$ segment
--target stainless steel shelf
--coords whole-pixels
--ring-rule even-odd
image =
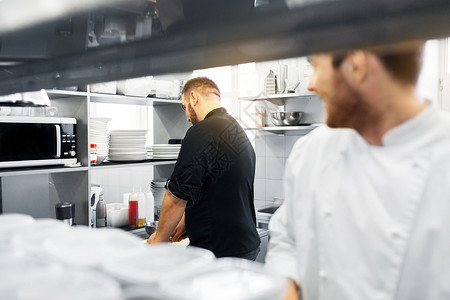
[[[133,162],[104,162],[101,164],[93,166],[90,166],[91,170],[99,169],[112,168],[110,169],[125,168],[135,167],[150,166],[172,165],[176,163],[176,160],[145,160],[147,161]]]
[[[320,123],[316,123],[314,124],[303,126],[280,126],[260,127],[248,128],[244,128],[244,130],[248,130],[265,131],[279,133],[277,132],[295,131],[299,131],[308,132],[319,127],[324,124]]]
[[[74,172],[78,172],[87,171],[89,167],[67,167],[60,166],[56,167],[47,167],[25,168],[18,168],[16,169],[12,168],[4,169],[0,169],[0,177],[7,176],[31,175],[44,174],[65,173]]]
[[[137,105],[150,106],[176,104],[181,104],[181,100],[175,99],[154,98],[150,97],[144,97],[121,95],[116,94],[96,93],[79,91],[61,90],[54,89],[52,90],[45,90],[51,99],[61,98],[78,97],[89,97],[91,103],[103,103],[118,104]]]
[[[282,94],[274,94],[268,95],[262,94],[258,96],[249,97],[239,97],[238,100],[254,101],[269,100],[285,99],[290,98],[307,97],[316,96],[316,94],[312,93],[286,93]]]
[[[46,90],[47,94],[48,95],[50,99],[56,98],[60,98],[77,97],[87,97],[88,93],[86,92],[78,91],[62,90],[52,89],[53,90],[49,89],[50,90]]]
[[[166,99],[146,97],[129,96],[123,95],[109,94],[93,93],[89,93],[90,97],[90,103],[102,103],[136,105],[152,106],[160,105],[177,104],[181,104],[181,100],[173,99]]]

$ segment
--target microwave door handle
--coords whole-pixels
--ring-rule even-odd
[[[61,157],[61,132],[60,125],[54,125],[56,130],[56,153],[55,157],[57,158]]]

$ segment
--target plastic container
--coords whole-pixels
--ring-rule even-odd
[[[153,87],[153,76],[145,77],[123,80],[117,82],[117,94],[132,96],[147,97],[150,93]]]
[[[156,92],[156,97],[158,98],[175,99],[179,99],[180,93],[180,82],[165,80],[154,80],[154,85]]]
[[[111,81],[109,82],[98,83],[92,84],[90,86],[90,92],[95,93],[99,93],[116,94],[117,86],[117,85],[116,81]]]
[[[128,204],[118,203],[111,203],[107,204],[107,218],[108,222],[107,225],[111,227],[120,227],[128,225],[128,219],[129,209]]]

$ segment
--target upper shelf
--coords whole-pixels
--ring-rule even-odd
[[[112,94],[101,93],[83,92],[78,91],[56,90],[47,90],[47,94],[48,94],[50,98],[57,98],[74,97],[72,96],[81,97],[90,97],[90,102],[99,103],[125,104],[151,106],[163,105],[172,104],[181,104],[181,100],[159,98],[143,97],[132,96]]]
[[[316,96],[316,94],[312,93],[286,93],[282,94],[274,94],[268,95],[262,94],[257,96],[249,97],[240,97],[237,99],[242,100],[252,101],[269,100],[273,100],[291,98],[303,97],[307,97]]]
[[[45,167],[34,167],[14,168],[0,169],[0,176],[34,175],[41,174],[50,174],[59,173],[76,172],[87,171],[89,167],[83,166],[79,167],[51,166]]]
[[[46,174],[61,173],[74,172],[78,172],[90,170],[95,170],[107,168],[115,169],[119,168],[123,168],[148,166],[171,165],[176,163],[176,159],[174,160],[156,160],[150,159],[150,160],[135,162],[105,162],[101,164],[89,167],[85,166],[76,167],[56,166],[31,167],[19,168],[12,168],[0,169],[0,177],[5,176],[29,175]]]
[[[271,3],[264,9],[257,10],[251,15],[221,22],[213,17],[209,24],[199,24],[195,27],[180,26],[180,32],[117,44],[76,51],[69,54],[2,65],[0,69],[0,94],[4,94],[58,87],[73,86],[89,83],[102,82],[153,75],[191,71],[196,69],[305,56],[314,53],[329,51],[341,51],[351,48],[387,44],[414,39],[436,39],[450,36],[450,0],[380,0],[374,1],[338,0],[336,1],[307,1],[302,5],[288,8],[285,4],[300,3],[305,1],[272,1],[276,3],[283,3],[283,7],[272,9]],[[22,41],[21,49],[28,49],[29,40],[18,37],[14,40]],[[39,33],[37,28],[26,28],[25,31]],[[388,51],[394,47],[382,47],[379,49]],[[3,9],[4,15],[13,13]],[[19,16],[22,12],[18,10],[13,12]],[[71,1],[60,1],[62,5]],[[197,18],[197,22],[201,22],[202,18]],[[81,41],[86,44],[86,37]],[[62,20],[65,16],[57,16]]]
[[[175,164],[177,160],[176,159],[160,160],[156,160],[150,159],[148,160],[136,162],[103,162],[102,164],[96,165],[91,167],[91,171],[93,169],[97,169],[102,168],[100,169],[109,168],[126,168],[138,166],[140,167],[143,166],[153,166],[166,165],[170,165]]]
[[[324,124],[322,123],[315,123],[313,124],[308,125],[292,126],[271,126],[261,127],[245,128],[245,130],[268,131],[269,132],[278,133],[282,132],[291,131],[308,132]]]
[[[105,94],[97,93],[90,93],[90,102],[104,103],[127,104],[153,106],[159,105],[176,104],[181,104],[181,100],[145,97],[129,96],[123,95]]]

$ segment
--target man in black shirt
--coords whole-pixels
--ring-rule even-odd
[[[200,77],[189,80],[184,86],[182,104],[189,122],[194,124],[186,133],[174,171],[167,183],[157,232],[148,238],[148,244],[178,240],[185,232],[189,238],[190,245],[209,249],[218,257],[238,257],[254,260],[259,252],[260,239],[255,226],[256,222],[253,187],[255,170],[255,154],[253,148],[241,126],[220,105],[220,92],[216,84],[208,78]]]

